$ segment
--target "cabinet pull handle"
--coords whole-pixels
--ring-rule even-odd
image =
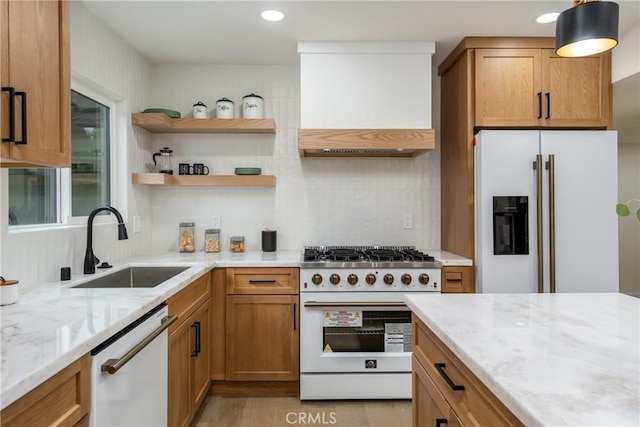
[[[465,386],[463,385],[456,385],[443,369],[447,366],[446,365],[445,363],[434,363],[434,365],[440,374],[445,380],[452,390],[457,391],[465,390]]]
[[[293,330],[295,331],[297,329],[296,318],[296,303],[293,303]]]
[[[446,424],[448,425],[448,420],[444,418],[437,418],[436,421],[436,427],[440,427],[441,425]]]
[[[549,119],[550,117],[550,93],[548,92],[544,95],[546,96],[547,106],[547,114],[545,118],[545,119]]]
[[[538,92],[537,94],[538,100],[538,117],[536,118],[541,119],[542,117],[542,92]]]
[[[15,144],[26,145],[27,143],[27,101],[26,92],[20,92],[16,91],[15,93],[16,97],[19,96],[22,98],[21,106],[21,110],[22,118],[21,123],[22,139],[19,141],[15,141]]]
[[[178,319],[178,315],[171,315],[163,318],[160,326],[149,335],[136,345],[122,357],[119,359],[108,359],[101,367],[101,372],[106,372],[110,374],[115,374],[120,369],[158,336],[163,332],[174,322]]]
[[[202,322],[198,321],[196,322],[195,323],[197,332],[196,339],[196,353],[199,354],[201,353],[201,323]]]
[[[15,139],[15,89],[12,87],[2,87],[2,92],[9,92],[9,138],[2,138],[2,142],[13,142]]]
[[[275,284],[276,282],[276,280],[249,280],[249,283],[254,284]]]
[[[448,282],[460,282],[463,280],[460,278],[446,278],[444,279]]]
[[[191,327],[194,331],[194,338],[195,342],[194,345],[194,349],[192,353],[191,352],[191,357],[197,357],[198,355],[198,329],[197,322],[196,322],[192,324],[191,323]]]

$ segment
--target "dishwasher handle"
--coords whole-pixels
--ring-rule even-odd
[[[173,323],[179,318],[176,314],[171,316],[167,316],[162,319],[161,325],[145,338],[119,359],[108,359],[101,367],[101,371],[111,374],[115,374],[120,369],[163,332]]]

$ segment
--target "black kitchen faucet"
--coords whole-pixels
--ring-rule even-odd
[[[84,261],[84,274],[95,274],[95,266],[101,261],[94,255],[92,247],[92,234],[94,217],[100,212],[105,210],[113,213],[116,217],[118,221],[118,240],[123,240],[128,239],[127,231],[122,217],[119,211],[111,206],[105,205],[106,206],[101,206],[93,210],[88,217],[87,232],[87,246]]]

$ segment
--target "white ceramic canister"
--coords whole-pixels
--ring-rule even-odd
[[[208,118],[207,107],[204,103],[200,102],[197,102],[197,103],[193,105],[193,114],[194,118],[200,119],[204,119]]]
[[[16,280],[6,280],[0,276],[0,305],[6,305],[15,303],[18,299],[19,294],[18,285],[19,282]]]
[[[234,118],[234,103],[230,100],[225,97],[221,99],[216,102],[216,118],[230,119]]]
[[[249,95],[247,95],[242,98],[243,100],[242,106],[243,118],[249,118],[258,119],[263,118],[263,98],[252,93]]]

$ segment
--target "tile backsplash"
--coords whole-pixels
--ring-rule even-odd
[[[151,217],[153,249],[157,252],[177,249],[178,223],[193,220],[196,224],[197,249],[202,250],[204,230],[212,227],[212,214],[221,214],[223,250],[228,248],[228,238],[233,235],[245,235],[247,249],[260,249],[260,230],[266,228],[278,229],[278,249],[300,249],[303,245],[369,244],[413,245],[423,248],[437,248],[440,243],[440,187],[439,152],[435,150],[414,158],[300,158],[297,147],[297,130],[300,122],[299,71],[298,66],[204,65],[159,65],[152,70],[150,106],[180,110],[184,118],[191,115],[192,104],[203,101],[210,111],[210,117],[215,117],[215,101],[225,96],[235,102],[237,118],[242,97],[252,92],[264,97],[265,117],[274,118],[276,125],[276,135],[230,134],[153,134],[152,144],[155,151],[166,146],[174,150],[174,170],[179,162],[202,162],[209,166],[212,174],[233,174],[235,167],[261,167],[263,174],[276,175],[276,187],[189,187],[151,188],[153,212]],[[402,229],[403,214],[413,214],[413,230]]]

